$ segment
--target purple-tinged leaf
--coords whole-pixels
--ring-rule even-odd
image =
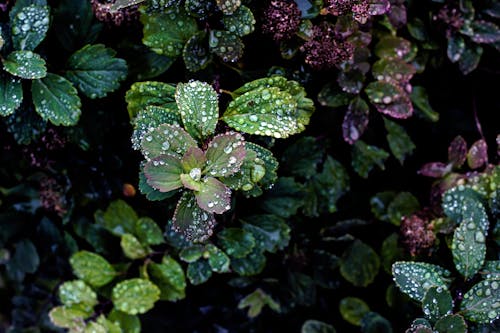
[[[463,37],[458,34],[452,34],[450,38],[448,39],[447,50],[447,55],[450,61],[453,63],[459,61],[465,49],[465,42],[463,38]]]
[[[162,192],[169,192],[182,187],[182,183],[180,177],[183,171],[180,159],[170,155],[161,155],[147,162],[144,167],[144,174],[145,174],[147,183],[152,187]]]
[[[467,158],[467,144],[465,140],[461,136],[457,136],[450,144],[448,148],[448,160],[453,166],[453,167],[457,168],[461,167]]]
[[[205,165],[206,161],[205,153],[201,149],[197,147],[190,147],[183,156],[181,160],[182,165],[185,172],[189,172],[194,169],[200,169],[200,176],[203,169]],[[198,180],[200,179],[198,176]]]
[[[141,145],[142,147],[142,152],[146,159],[149,160],[158,156],[165,154],[176,156],[180,159],[190,147],[196,147],[197,145],[196,141],[183,129],[177,125],[162,124],[153,131],[147,134],[143,137]]]
[[[487,44],[494,43],[500,41],[500,31],[497,25],[491,22],[483,21],[480,20],[472,22],[471,27],[473,31],[473,35],[471,37],[472,40],[477,43],[483,43]]]
[[[416,72],[415,68],[411,65],[400,59],[381,59],[374,63],[372,69],[372,73],[375,78],[380,81],[393,82],[404,83],[408,83],[415,73]]]
[[[211,142],[208,145],[206,152],[207,163],[206,164],[206,174],[217,177],[225,177],[234,174],[240,169],[246,154],[244,137],[240,134],[235,132],[229,132],[215,136]]]
[[[185,188],[195,191],[200,191],[202,186],[200,180],[201,174],[201,170],[198,168],[194,168],[188,173],[190,174],[181,174],[180,177],[182,183]]]
[[[488,148],[486,143],[482,138],[473,144],[469,150],[467,156],[467,160],[468,164],[471,169],[477,169],[488,163],[488,157],[487,152]]]
[[[216,224],[216,221],[214,215],[203,210],[197,205],[194,195],[190,192],[185,192],[179,200],[172,220],[172,229],[177,232],[181,233],[188,240],[194,242],[202,242],[208,239],[213,234],[213,230]]]
[[[400,4],[398,5],[392,5],[388,14],[389,21],[390,21],[392,25],[396,28],[400,28],[406,25],[407,25],[407,10],[405,5],[404,4]]]
[[[347,72],[341,71],[337,79],[337,81],[342,90],[343,91],[349,94],[358,94],[361,90],[363,86],[365,79],[365,75],[361,71],[357,70],[351,70]]]
[[[432,162],[426,164],[422,166],[418,172],[420,174],[427,177],[437,178],[441,178],[451,171],[451,166],[443,163],[441,162]]]
[[[460,71],[465,75],[470,73],[477,68],[481,58],[483,52],[483,48],[478,45],[471,46],[469,45],[464,51],[458,62]]]
[[[212,177],[206,177],[201,184],[201,189],[199,192],[195,192],[196,199],[198,204],[200,208],[208,212],[213,213],[221,214],[230,209],[231,199],[231,191],[228,187],[218,180]]]
[[[403,59],[406,55],[410,53],[411,49],[411,43],[407,40],[400,37],[391,36],[385,37],[380,40],[377,44],[375,48],[375,53],[380,59],[387,58],[398,58]]]
[[[407,93],[400,87],[392,83],[379,81],[370,83],[365,89],[365,91],[369,98],[372,104],[376,107],[378,111],[394,118],[402,119],[409,118],[413,113],[413,106]]]
[[[352,144],[359,139],[365,130],[368,124],[369,120],[369,107],[367,103],[362,99],[358,96],[352,100],[344,117],[342,126],[343,136],[344,140],[350,144]]]
[[[386,0],[370,0],[369,3],[369,14],[372,16],[386,14],[384,13],[388,12],[391,7],[390,1]]]

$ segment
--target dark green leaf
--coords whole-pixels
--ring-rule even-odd
[[[252,233],[243,229],[237,228],[225,228],[217,235],[221,246],[228,255],[235,258],[242,258],[249,254],[253,249],[255,245],[255,239]]]
[[[303,199],[305,194],[303,185],[296,182],[290,177],[281,177],[276,183],[273,188],[264,195],[262,199],[262,208],[267,212],[282,217],[287,218],[297,213],[297,210],[304,205]]]
[[[116,200],[111,203],[103,214],[98,212],[95,215],[95,219],[97,223],[101,225],[116,236],[120,236],[126,233],[133,234],[135,231],[135,225],[138,218],[136,213],[131,206],[128,205],[125,201],[121,200]]]
[[[466,75],[470,73],[476,69],[479,64],[483,51],[482,47],[478,45],[467,45],[462,54],[458,62],[459,68],[462,74]]]
[[[255,249],[265,250],[271,252],[275,252],[284,248],[287,246],[290,239],[290,232],[291,230],[284,220],[274,215],[253,215],[255,216],[246,217],[243,222],[243,229],[252,233],[255,239]]]
[[[375,312],[368,312],[363,318],[361,322],[361,333],[392,333],[393,331],[390,322],[379,314]]]
[[[360,241],[356,240],[344,253],[341,259],[340,266],[340,271],[343,277],[354,285],[360,287],[365,287],[373,282],[379,270],[380,264],[380,260],[377,254],[371,247]]]
[[[422,300],[422,307],[424,314],[427,318],[433,322],[437,321],[441,317],[452,312],[453,306],[453,300],[451,295],[449,291],[440,287],[433,286],[426,291],[424,296]]]
[[[369,173],[373,168],[376,164],[381,170],[385,170],[384,162],[390,155],[384,150],[375,146],[369,145],[362,141],[358,139],[353,146],[352,157],[352,165],[355,171],[363,178],[367,178]]]
[[[172,109],[163,107],[150,105],[145,107],[145,109],[141,110],[133,120],[134,130],[131,141],[134,149],[139,150],[141,147],[141,143],[145,135],[151,132],[162,124],[176,125],[180,125],[182,122],[180,115],[177,111]]]
[[[123,331],[129,333],[141,333],[141,323],[137,315],[130,315],[120,311],[113,309],[107,318],[111,321],[119,324]]]
[[[229,15],[233,14],[240,6],[241,4],[241,0],[216,0],[216,3],[219,8],[224,14]]]
[[[115,58],[116,52],[110,48],[106,48],[103,44],[97,44],[95,45],[86,45],[81,49],[72,54],[68,61],[67,69],[65,73],[66,77],[82,92],[87,96],[93,99],[105,97],[108,93],[118,89],[121,81],[125,79],[127,75],[127,65],[124,59]]]
[[[198,285],[202,284],[208,280],[212,275],[212,270],[207,260],[199,260],[189,264],[187,270],[187,276],[190,282],[194,285]]]
[[[179,300],[185,298],[185,292],[186,284],[184,272],[179,263],[169,256],[164,256],[160,264],[153,263],[149,264],[147,269],[153,283],[157,285],[161,291],[160,299],[164,300],[173,301]]]
[[[416,106],[416,111],[429,121],[435,122],[439,120],[439,114],[435,111],[433,109],[429,102],[427,92],[425,88],[421,86],[414,86],[410,95],[412,103]]]
[[[469,278],[476,274],[483,265],[486,254],[486,237],[484,229],[478,224],[478,220],[474,219],[474,215],[472,215],[468,218],[465,218],[454,231],[453,241],[451,247],[453,256],[453,260],[456,268],[465,278]]]
[[[464,294],[463,300],[461,304],[461,309],[465,318],[470,321],[480,323],[488,323],[500,318],[500,280],[483,280],[472,287],[468,292]]]
[[[227,272],[229,271],[230,259],[225,253],[218,248],[212,244],[208,244],[206,248],[208,255],[208,261],[212,271],[220,273]]]
[[[48,6],[31,5],[22,8],[14,17],[11,21],[12,31],[12,39],[13,45],[16,50],[33,50],[44,40],[49,27],[50,12]]]
[[[384,124],[387,131],[387,140],[392,153],[398,160],[402,165],[406,157],[412,154],[416,147],[412,140],[403,127],[392,121],[391,121],[384,117]]]
[[[399,192],[390,203],[387,208],[387,215],[390,222],[397,226],[399,226],[403,217],[411,214],[415,212],[420,209],[420,205],[417,199],[411,193],[407,192]]]
[[[193,35],[186,43],[183,49],[182,53],[184,62],[186,67],[189,71],[194,72],[198,71],[207,67],[210,62],[212,61],[212,57],[209,51],[206,38],[206,31],[200,31]]]
[[[154,284],[148,280],[139,278],[134,278],[120,282],[112,289],[112,300],[115,307],[118,310],[131,315],[142,314],[153,308],[154,304],[160,297],[160,289]]]
[[[437,321],[434,328],[437,332],[442,333],[464,333],[468,332],[466,323],[464,319],[461,315],[457,314],[449,314],[444,316]]]
[[[40,258],[36,248],[32,242],[28,239],[23,239],[15,244],[15,251],[13,256],[7,263],[7,270],[11,278],[19,281],[23,280],[26,273],[30,273],[31,274],[36,272],[39,266],[40,262]]]
[[[222,20],[223,24],[229,32],[234,33],[241,37],[249,34],[254,31],[254,26],[256,22],[252,12],[248,7],[244,6],[240,6],[235,12],[230,15],[225,15]]]
[[[203,254],[205,250],[204,246],[200,245],[192,245],[194,246],[185,247],[180,251],[179,255],[180,259],[188,263],[191,263],[197,261]]]
[[[343,137],[346,142],[352,144],[360,138],[364,132],[368,124],[369,120],[369,107],[367,103],[362,99],[358,96],[352,100],[349,105],[342,124]]]
[[[256,247],[250,254],[243,258],[233,258],[231,261],[231,269],[236,273],[242,276],[249,276],[256,275],[260,273],[264,270],[266,262],[266,258],[264,254]]]
[[[248,307],[247,315],[251,318],[257,317],[261,312],[264,306],[266,305],[276,312],[280,312],[280,305],[275,301],[267,294],[259,288],[253,292],[242,299],[240,301],[238,305],[238,309],[243,309]]]
[[[344,297],[340,302],[339,306],[339,310],[341,314],[343,319],[353,325],[359,326],[361,325],[361,321],[365,314],[369,312],[370,310],[369,306],[361,299],[354,297]]]
[[[308,320],[302,325],[301,332],[302,333],[336,333],[336,331],[334,327],[333,326],[317,320]]]
[[[7,116],[13,114],[15,110],[19,108],[23,100],[23,91],[22,87],[21,80],[4,73],[0,73],[0,116]]]
[[[39,79],[44,77],[47,75],[46,64],[44,60],[37,54],[31,51],[27,50],[25,51],[15,51],[9,54],[3,61],[4,69],[9,73],[15,76],[25,79]]]
[[[428,289],[434,286],[448,290],[448,279],[450,272],[436,265],[420,262],[405,262],[401,261],[393,264],[392,269],[392,274],[395,282],[402,292],[409,296],[416,301],[422,301],[425,294]]]
[[[321,105],[329,107],[336,108],[342,106],[348,105],[352,99],[352,95],[345,93],[340,90],[335,82],[330,82],[325,85],[321,90],[318,95],[318,100]]]
[[[164,243],[164,239],[163,234],[161,230],[154,220],[150,218],[146,217],[142,217],[137,220],[135,224],[135,234],[140,241],[144,244],[149,245],[158,245]]]
[[[307,136],[299,139],[294,143],[288,146],[282,155],[281,162],[284,171],[288,174],[299,177],[310,178],[316,174],[317,174],[317,170],[318,164],[322,161],[324,153],[324,149],[319,141],[312,137]]]
[[[448,40],[447,49],[447,55],[449,59],[451,62],[455,62],[459,61],[465,49],[466,44],[462,36],[458,34],[452,34]]]
[[[245,146],[245,142],[243,137],[241,134],[233,132],[227,132],[227,133],[216,135],[209,143],[206,152],[207,164],[205,170],[205,172],[211,176],[218,177],[225,177],[236,173],[240,168],[245,158],[246,153]]]
[[[206,240],[212,235],[216,222],[216,221],[213,215],[201,209],[198,205],[193,194],[185,192],[179,200],[172,221],[174,231],[181,233],[187,239],[194,242],[201,242]]]
[[[177,105],[175,101],[175,86],[166,83],[153,81],[148,81],[144,82],[137,82],[133,84],[126,94],[125,98],[130,118],[133,119],[134,117],[148,106],[157,106],[169,109],[173,111],[177,111]]]
[[[233,33],[227,31],[221,30],[211,30],[209,37],[209,43],[210,51],[217,55],[225,62],[235,62],[239,60],[243,55],[244,45],[242,41],[239,36]]]

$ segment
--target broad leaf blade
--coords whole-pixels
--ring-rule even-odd
[[[189,240],[195,242],[203,242],[211,236],[216,223],[216,221],[213,215],[203,210],[199,207],[193,194],[189,192],[185,192],[179,200],[172,221],[173,230],[182,234]]]
[[[409,118],[413,113],[413,107],[409,95],[399,86],[389,82],[378,81],[370,83],[365,89],[365,91],[369,98],[372,104],[376,107],[378,111],[389,116],[402,119]]]
[[[208,145],[206,153],[207,163],[205,171],[208,174],[215,177],[225,177],[236,173],[240,168],[246,156],[245,143],[243,136],[241,134],[233,132],[226,132],[228,133],[218,135],[213,138]]]
[[[158,127],[144,136],[141,145],[141,150],[146,160],[149,160],[166,154],[177,157],[180,160],[190,147],[197,147],[197,143],[184,129],[177,125],[162,124]]]
[[[144,172],[148,184],[161,192],[169,192],[177,189],[183,186],[180,175],[184,172],[183,171],[181,160],[176,157],[169,155],[161,155],[147,162],[144,167]]]
[[[28,51],[15,51],[9,54],[3,61],[4,69],[9,73],[15,76],[25,79],[39,79],[44,77],[47,75],[46,64],[44,60],[37,54],[31,51],[27,50]]]
[[[141,314],[146,312],[153,308],[154,304],[160,297],[160,289],[154,284],[148,280],[139,278],[135,278],[133,279],[125,280],[117,284],[112,291],[112,300],[115,308],[125,313],[132,315]]]
[[[204,210],[210,213],[222,214],[231,208],[231,190],[221,182],[215,178],[211,177],[206,177],[201,183],[201,188],[199,192],[195,192],[196,199],[199,207]]]
[[[74,274],[82,280],[95,287],[100,287],[110,282],[117,274],[113,267],[109,263],[106,259],[99,255],[88,251],[79,251],[70,258],[70,263],[74,272]]]
[[[467,320],[479,323],[489,323],[500,317],[500,280],[497,279],[493,280],[483,280],[472,287],[468,292],[464,294],[463,300],[461,304],[461,309],[464,316]]]
[[[134,131],[131,139],[133,148],[136,150],[140,150],[142,140],[146,134],[153,131],[162,124],[178,125],[181,124],[181,118],[177,111],[172,109],[153,105],[149,105],[139,112],[133,121]]]
[[[12,39],[13,45],[16,50],[33,50],[44,40],[49,27],[50,12],[48,6],[32,5],[24,7],[16,14],[11,23],[12,29]]]
[[[13,114],[15,110],[19,108],[23,100],[23,91],[22,87],[21,80],[4,73],[0,73],[0,116],[7,116]]]
[[[169,109],[174,112],[178,109],[175,100],[175,86],[166,83],[154,81],[147,81],[145,82],[137,82],[133,84],[126,94],[125,98],[130,118],[132,119],[140,112],[150,106],[157,106]]]
[[[384,124],[387,131],[387,140],[392,153],[398,160],[402,164],[407,156],[412,154],[416,147],[404,128],[396,123],[391,121],[384,117]]]
[[[153,263],[149,264],[147,269],[152,281],[158,286],[161,292],[160,299],[164,300],[173,301],[179,300],[185,298],[185,292],[186,284],[184,272],[179,263],[169,256],[164,256],[160,264]]]

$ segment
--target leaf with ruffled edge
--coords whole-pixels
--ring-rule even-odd
[[[183,129],[177,125],[163,124],[148,134],[144,136],[141,145],[141,150],[144,156],[147,160],[166,154],[173,156],[177,156],[179,161],[190,147],[197,147],[196,141]]]
[[[221,214],[230,209],[231,197],[231,191],[228,187],[218,180],[212,177],[209,177],[204,179],[201,183],[201,187],[200,191],[195,192],[196,199],[199,207],[208,212],[213,213]]]
[[[216,224],[216,221],[213,214],[207,212],[200,208],[197,203],[193,193],[191,192],[184,192],[177,205],[172,221],[172,226],[173,230],[184,235],[185,238],[193,242],[202,242],[208,239],[213,234],[213,230]]]
[[[15,76],[25,79],[39,79],[45,77],[47,74],[46,63],[44,59],[39,55],[30,51],[14,51],[7,56],[3,61],[4,69],[9,73]]]
[[[207,163],[205,171],[208,175],[219,177],[223,177],[231,175],[238,172],[246,156],[245,143],[243,136],[241,134],[234,132],[229,132],[215,136],[208,145],[206,153]]]
[[[183,186],[180,176],[183,172],[181,160],[173,156],[164,154],[166,155],[161,155],[147,162],[144,167],[144,172],[148,184],[161,192],[169,192],[177,189]]]
[[[218,97],[216,92],[210,84],[199,81],[191,81],[187,83],[178,83],[176,91],[175,98],[183,121],[184,127],[189,134],[196,139],[202,140],[213,134],[219,117]]]
[[[34,4],[24,7],[14,16],[11,22],[12,30],[12,39],[13,45],[16,50],[34,50],[45,38],[49,28],[50,14],[49,6],[41,6]]]
[[[175,86],[166,83],[154,81],[147,81],[145,82],[135,82],[126,93],[125,99],[127,103],[128,112],[131,119],[134,117],[148,106],[158,106],[167,108],[173,111],[179,111],[175,99]]]
[[[154,307],[154,303],[160,298],[160,289],[149,280],[139,278],[135,278],[122,281],[115,286],[112,291],[112,300],[115,307],[122,312],[133,315],[145,313]]]

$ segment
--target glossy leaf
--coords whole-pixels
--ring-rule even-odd
[[[472,287],[469,291],[465,293],[461,305],[461,310],[465,318],[473,322],[482,323],[489,323],[500,317],[500,280],[483,280]]]
[[[243,229],[237,228],[226,228],[217,235],[222,248],[229,256],[236,258],[242,258],[249,254],[253,250],[256,241],[252,233]]]
[[[66,79],[58,75],[49,73],[44,78],[33,81],[31,88],[34,106],[37,112],[43,119],[48,120],[55,125],[72,126],[78,122],[81,112],[81,101],[74,86]]]
[[[453,307],[453,300],[451,295],[449,291],[440,287],[433,286],[428,289],[425,294],[422,300],[422,308],[425,315],[428,319],[434,322],[443,316],[452,313]]]
[[[369,109],[368,104],[358,96],[351,101],[349,105],[342,124],[343,137],[346,142],[352,144],[360,138],[364,132],[368,125],[369,119]]]
[[[412,102],[416,108],[417,115],[422,115],[426,119],[430,121],[435,122],[439,120],[439,114],[433,110],[432,106],[430,105],[427,92],[425,88],[421,86],[414,86],[411,93],[410,97]]]
[[[244,45],[242,41],[238,35],[229,32],[224,30],[211,30],[209,37],[209,43],[210,51],[218,56],[225,62],[235,62],[239,60],[243,55],[244,49]]]
[[[393,82],[402,83],[406,83],[410,81],[416,71],[414,67],[403,60],[399,59],[390,59],[382,58],[373,64],[372,69],[372,75],[379,81]]]
[[[48,6],[31,5],[22,8],[14,17],[11,21],[12,31],[12,39],[13,45],[16,50],[34,50],[44,39],[49,28],[50,12]]]
[[[380,268],[380,260],[377,254],[372,248],[361,241],[356,240],[344,253],[341,259],[340,266],[340,272],[345,279],[354,285],[360,287],[365,287],[373,282]]]
[[[233,14],[240,6],[241,4],[241,0],[216,0],[216,3],[219,8],[224,14],[229,15]]]
[[[141,145],[141,150],[147,161],[148,160],[169,155],[172,158],[178,159],[180,164],[181,157],[186,153],[189,148],[193,147],[197,147],[197,143],[184,129],[177,125],[162,124],[147,135],[143,137]]]
[[[404,119],[409,118],[413,113],[413,106],[407,93],[400,87],[392,83],[386,82],[379,81],[375,82],[371,82],[365,89],[365,91],[372,104],[376,107],[378,111],[393,118]]]
[[[375,48],[375,53],[378,57],[382,59],[393,58],[397,58],[402,59],[410,52],[411,48],[411,43],[403,38],[387,35],[378,42]]]
[[[177,158],[170,155],[161,155],[147,162],[144,167],[144,172],[148,184],[161,192],[168,192],[184,187],[180,177],[183,172],[183,168],[180,160]]]
[[[157,106],[169,109],[175,112],[178,110],[175,98],[175,86],[166,83],[153,81],[148,81],[144,82],[137,82],[132,85],[125,95],[125,99],[127,103],[127,108],[131,119],[133,118],[148,106]]]
[[[339,90],[337,84],[334,84],[334,82],[330,82],[323,87],[319,93],[317,98],[319,103],[324,106],[336,108],[350,104],[348,103],[352,100],[352,96]]]
[[[150,218],[146,217],[141,217],[136,221],[134,231],[135,229],[135,234],[142,244],[151,245],[158,245],[163,243],[164,239],[163,234],[160,228],[155,221]]]
[[[96,212],[95,217],[96,222],[105,228],[116,236],[120,236],[126,233],[134,234],[135,229],[135,225],[138,218],[136,213],[131,206],[128,205],[125,201],[121,200],[114,200],[108,207],[105,212],[100,211]]]
[[[118,283],[112,290],[112,300],[115,307],[118,310],[131,315],[142,314],[150,310],[160,297],[160,289],[154,284],[148,280],[139,278],[132,278],[134,279],[125,280]]]
[[[184,46],[182,53],[183,59],[186,67],[189,71],[194,72],[201,70],[207,67],[212,60],[212,57],[208,49],[206,33],[205,31],[200,31],[195,34],[190,38],[188,40]]]
[[[241,134],[233,132],[227,132],[227,133],[216,135],[209,143],[206,152],[207,163],[205,171],[208,174],[215,177],[224,177],[229,176],[237,172],[240,168],[246,156],[245,143],[243,136]]]
[[[459,61],[465,49],[466,45],[464,40],[462,36],[458,34],[452,34],[448,40],[447,49],[447,55],[449,59],[451,62],[455,62]]]
[[[178,202],[172,221],[174,231],[179,232],[185,236],[188,240],[195,242],[201,242],[206,240],[212,235],[216,222],[214,216],[200,208],[197,203],[195,197],[191,193],[185,192]]]
[[[212,213],[221,214],[225,212],[231,208],[231,190],[221,182],[215,178],[211,177],[207,177],[200,183],[201,187],[200,191],[195,193],[197,203],[199,207],[207,212]]]
[[[361,299],[354,297],[344,297],[340,302],[339,306],[339,310],[341,314],[343,319],[353,325],[359,326],[361,325],[361,321],[364,315],[370,311],[369,306]]]
[[[392,269],[392,274],[395,282],[401,291],[416,301],[422,301],[428,289],[434,286],[448,290],[448,279],[450,272],[436,265],[420,262],[408,262],[400,261],[393,264]]]
[[[145,257],[148,253],[147,249],[143,247],[139,240],[135,236],[131,234],[126,233],[121,236],[121,240],[120,244],[122,249],[125,256],[131,259],[140,259]]]
[[[94,306],[98,303],[97,298],[97,294],[87,285],[81,280],[76,280],[72,281],[68,281],[64,283],[59,287],[58,292],[59,299],[65,306],[80,305],[87,311],[91,312]]]
[[[468,218],[465,218],[454,231],[453,241],[451,247],[454,261],[456,269],[466,278],[472,277],[483,265],[486,254],[486,237],[484,229],[482,229],[480,224],[478,225],[476,220],[472,215]]]
[[[220,273],[229,272],[230,258],[222,251],[218,248],[212,244],[207,244],[206,250],[208,253],[208,261],[212,271]]]
[[[145,109],[139,112],[133,121],[134,129],[132,136],[132,146],[135,150],[139,150],[141,147],[141,143],[145,135],[151,132],[162,124],[177,125],[182,124],[182,121],[178,112],[168,108],[150,105],[145,107]]]
[[[77,306],[58,306],[51,309],[48,315],[52,323],[57,326],[63,328],[81,328],[85,326],[85,319],[91,315]]]
[[[174,10],[167,13],[146,13],[144,8],[141,11],[141,21],[143,25],[143,43],[157,53],[168,57],[175,58],[181,55],[184,46],[188,39],[197,32],[197,25],[195,19],[189,16],[181,10]]]
[[[479,168],[488,163],[488,151],[487,145],[483,138],[473,143],[467,154],[467,163],[471,169],[475,169]]]
[[[225,15],[222,20],[223,24],[229,32],[234,33],[241,37],[250,34],[255,30],[254,26],[256,22],[253,14],[249,8],[243,5],[230,15]]]
[[[250,254],[245,257],[241,258],[233,258],[231,261],[231,267],[232,271],[242,276],[251,276],[259,274],[264,270],[266,263],[266,257],[260,250],[256,248]]]
[[[99,255],[88,251],[80,251],[71,256],[70,261],[74,274],[79,278],[94,287],[100,287],[105,285],[115,278],[117,274],[115,270],[106,259]]]
[[[193,138],[200,140],[206,139],[210,135],[214,133],[219,114],[218,101],[218,96],[214,89],[207,83],[199,81],[191,81],[187,83],[179,83],[176,90],[175,97],[183,122],[184,127]]]
[[[72,54],[68,61],[67,69],[65,75],[78,89],[88,97],[93,99],[105,97],[108,93],[118,89],[121,81],[125,79],[127,75],[127,65],[125,60],[116,57],[116,52],[110,48],[106,48],[103,44],[97,44],[95,45],[86,45],[81,49]]]
[[[147,266],[148,273],[153,283],[158,286],[161,292],[160,299],[163,300],[174,301],[182,299],[185,297],[185,292],[186,284],[184,272],[179,263],[169,256],[164,256],[160,264],[152,263]]]
[[[23,91],[21,81],[20,79],[13,77],[4,73],[0,73],[0,116],[7,116],[13,114],[15,110],[19,108],[23,100]]]
[[[259,288],[253,292],[242,299],[240,301],[238,305],[238,309],[243,309],[248,307],[248,311],[247,313],[248,317],[253,318],[260,314],[264,306],[269,306],[269,308],[277,312],[280,312],[280,305],[275,301],[267,294]]]
[[[197,261],[203,254],[205,250],[204,246],[196,244],[195,245],[187,247],[185,247],[180,251],[179,255],[180,259],[188,263],[191,263]]]
[[[188,266],[186,274],[190,282],[194,285],[198,285],[202,284],[208,280],[212,275],[212,270],[207,260],[200,260],[190,263]]]
[[[412,154],[416,147],[412,140],[403,127],[392,121],[391,121],[384,117],[384,124],[387,131],[387,140],[392,153],[398,160],[402,165],[406,157]]]
[[[47,74],[46,64],[43,58],[42,58],[37,54],[31,51],[27,50],[25,51],[15,51],[9,54],[3,61],[4,69],[9,73],[20,78],[33,80],[42,78],[46,76]]]
[[[243,229],[250,232],[254,236],[256,248],[259,248],[271,252],[275,252],[284,248],[287,246],[290,239],[290,234],[291,230],[284,220],[274,215],[254,215],[245,218],[243,222]]]
[[[465,140],[460,136],[456,136],[450,144],[448,148],[448,160],[455,168],[461,167],[467,158],[467,144]]]
[[[355,171],[363,178],[367,178],[369,173],[373,168],[376,164],[381,170],[385,169],[384,161],[389,157],[389,154],[384,150],[375,146],[369,145],[362,141],[359,140],[354,143],[352,154],[352,165]]]
[[[435,330],[440,333],[464,333],[468,332],[466,323],[461,315],[457,314],[449,314],[442,317],[436,322],[435,326]]]

